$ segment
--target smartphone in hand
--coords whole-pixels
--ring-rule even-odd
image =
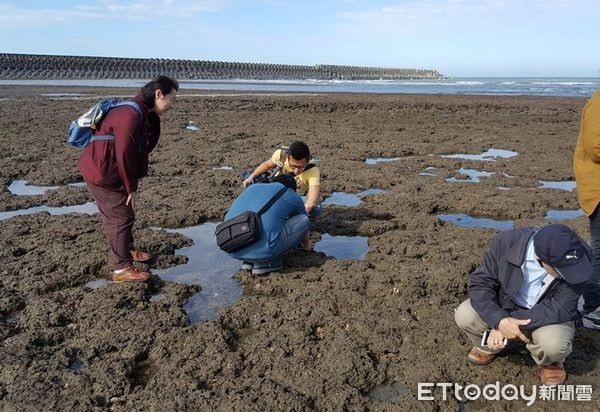
[[[481,345],[482,346],[488,347],[488,340],[491,333],[491,330],[486,330],[482,336]],[[508,339],[504,337],[503,344],[506,346],[508,343]]]

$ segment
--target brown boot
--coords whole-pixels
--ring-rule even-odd
[[[146,262],[150,260],[152,256],[148,253],[140,250],[134,249],[130,251],[130,253],[134,261],[139,262]]]
[[[564,383],[567,377],[567,374],[562,363],[556,362],[549,365],[545,365],[541,366],[540,371],[540,375],[542,384],[550,386],[553,385],[559,385]]]
[[[491,363],[495,359],[496,355],[495,353],[490,353],[486,352],[475,346],[470,350],[470,351],[467,357],[467,360],[472,363],[482,366]]]
[[[145,272],[140,270],[133,266],[128,267],[123,269],[121,273],[113,272],[113,278],[112,276],[113,281],[117,283],[126,282],[143,282],[149,279],[151,275],[149,272]]]

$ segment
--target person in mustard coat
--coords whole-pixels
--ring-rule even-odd
[[[594,323],[600,325],[600,283],[600,215],[598,211],[600,203],[600,89],[587,102],[582,112],[579,135],[574,154],[573,167],[576,181],[578,201],[585,214],[589,218],[591,254],[593,270],[592,275],[586,286],[583,296],[584,300],[583,316]]]

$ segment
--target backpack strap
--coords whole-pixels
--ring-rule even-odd
[[[115,104],[111,109],[116,107],[125,106],[129,106],[134,108],[139,114],[143,121],[143,113],[141,108],[137,102],[131,101],[122,101]],[[114,140],[114,136],[110,135],[93,135],[89,142],[91,143],[95,141],[107,141]],[[95,129],[96,125],[95,123],[93,129]],[[106,115],[105,113],[103,117]]]
[[[283,146],[282,146],[280,150],[280,154],[279,158],[277,162],[277,166],[272,170],[270,176],[273,177],[278,176],[282,171],[289,151],[289,147]]]
[[[283,196],[283,194],[289,189],[285,186],[277,192],[257,213],[257,215],[261,215],[265,213],[279,198]]]

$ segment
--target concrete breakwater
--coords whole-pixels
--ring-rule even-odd
[[[248,63],[194,60],[125,58],[77,56],[39,55],[0,53],[0,79],[108,79],[131,78],[148,79],[162,73],[180,79],[206,79],[293,80],[311,79],[322,80],[389,80],[412,79],[438,79],[445,77],[435,70],[399,68],[385,68],[333,65],[293,65],[258,63]]]

